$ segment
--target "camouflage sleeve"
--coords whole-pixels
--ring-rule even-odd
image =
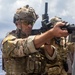
[[[70,51],[74,51],[75,47],[75,44],[71,42],[67,43],[67,49]]]
[[[31,53],[37,52],[37,50],[36,50],[34,45],[33,40],[35,36],[30,36],[27,38],[22,39],[18,39],[15,37],[11,35],[11,36],[6,37],[3,41],[2,44],[3,44],[3,48],[2,52],[4,53],[5,57],[11,56],[12,57],[21,57],[27,55]]]
[[[57,54],[57,50],[52,44],[51,46],[54,50],[53,56],[51,56],[46,52],[48,51],[45,51],[46,57],[50,60],[54,60],[56,58]]]

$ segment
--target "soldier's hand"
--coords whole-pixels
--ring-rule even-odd
[[[60,28],[66,24],[62,22],[58,22],[54,25],[53,30],[53,35],[56,37],[61,37],[68,36],[68,34],[69,34],[67,30],[63,30]]]

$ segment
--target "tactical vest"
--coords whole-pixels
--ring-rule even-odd
[[[58,61],[60,61],[61,62],[63,67],[66,72],[68,71],[68,67],[67,60],[67,56],[68,50],[66,48],[62,47],[61,46],[58,50],[58,55],[57,53],[58,57]]]
[[[6,57],[5,54],[3,54],[4,69],[6,71],[7,74],[6,75],[41,75],[41,74],[45,74],[46,59],[44,54],[42,54],[43,52],[42,53],[38,51],[38,52],[35,53],[32,53],[23,57]],[[18,36],[17,34],[16,31],[12,31],[10,34],[13,34]],[[23,36],[23,35],[20,35],[20,37],[22,37],[25,38],[25,35]],[[44,50],[39,49],[40,51],[44,51]],[[19,38],[19,37],[18,38]],[[4,53],[4,52],[3,53]]]
[[[57,53],[57,58],[56,56],[55,61],[53,60],[54,61],[48,60],[46,66],[46,70],[48,74],[49,75],[67,75],[67,73],[64,68],[64,65],[67,69],[66,65],[65,60],[66,62],[66,54],[65,50],[61,49],[63,48],[62,47],[58,48]],[[63,50],[63,51],[62,52],[62,50]],[[65,53],[64,54],[64,52],[65,52]]]
[[[24,57],[8,58],[4,58],[4,69],[7,73],[7,75],[30,75],[28,74],[33,75],[38,75],[45,74],[45,72],[46,60],[42,54],[38,52],[39,53],[34,53]]]

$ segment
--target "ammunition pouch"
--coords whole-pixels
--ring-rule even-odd
[[[40,53],[35,53],[28,55],[26,58],[26,63],[25,68],[26,66],[26,72],[29,73],[39,73],[40,74],[45,72],[45,68],[46,62],[44,56]]]
[[[49,67],[48,74],[49,75],[60,75],[61,73],[61,68],[57,65],[55,66]]]

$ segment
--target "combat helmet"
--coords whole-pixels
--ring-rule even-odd
[[[58,22],[61,22],[63,20],[59,17],[55,16],[56,17],[51,18],[50,23],[52,23],[52,25],[53,25]]]
[[[28,6],[30,5],[27,5],[21,8],[17,9],[16,13],[14,15],[13,22],[16,23],[16,21],[21,20],[30,21],[34,22],[38,19],[38,15],[36,14],[34,9],[31,7]]]
[[[52,17],[50,20],[51,25],[52,23],[52,27],[54,27],[54,25],[58,22],[62,22],[62,18],[61,18],[57,16],[55,16],[56,17]],[[53,40],[54,42],[55,40],[55,44],[56,46],[59,45],[60,47],[61,43],[60,45],[62,38],[58,37],[54,37]]]

